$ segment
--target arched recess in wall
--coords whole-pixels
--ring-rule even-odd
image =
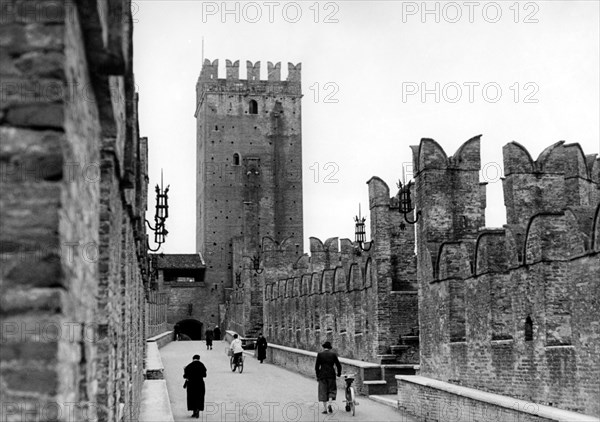
[[[177,339],[179,337],[180,340],[202,340],[202,333],[203,323],[195,319],[186,319],[178,322],[174,325],[175,338]]]
[[[256,101],[252,99],[252,100],[249,101],[249,114],[258,114],[258,105]]]
[[[233,165],[240,165],[241,160],[240,155],[241,154],[235,153],[233,155]]]
[[[372,271],[373,271],[371,258],[369,258],[366,263],[365,267],[365,271],[364,282],[365,282],[364,287],[372,287],[373,283],[373,276]]]

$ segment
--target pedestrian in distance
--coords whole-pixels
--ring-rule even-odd
[[[213,330],[209,329],[207,329],[205,333],[205,338],[207,350],[212,350],[213,338]]]
[[[199,418],[199,412],[204,411],[205,389],[204,379],[207,375],[207,370],[204,364],[200,360],[200,355],[193,355],[193,361],[184,368],[184,376],[185,380],[184,387],[187,391],[187,406],[188,410],[193,412],[191,417],[195,418]]]
[[[216,326],[213,331],[213,339],[219,341],[221,340],[221,331],[218,326]]]
[[[316,376],[318,380],[318,400],[322,402],[324,410],[322,414],[333,413],[333,410],[330,401],[335,401],[337,394],[336,371],[337,368],[337,377],[341,377],[341,366],[337,354],[331,350],[333,345],[327,340],[322,346],[324,350],[318,353],[317,355],[315,367]]]
[[[257,358],[262,365],[263,362],[266,358],[266,352],[268,344],[265,337],[260,333],[259,333],[256,344],[257,352]]]

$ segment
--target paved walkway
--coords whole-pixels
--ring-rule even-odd
[[[363,397],[358,398],[360,403],[354,417],[345,412],[343,405],[343,389],[338,390],[337,404],[333,414],[323,415],[320,403],[315,403],[317,399],[317,381],[271,364],[261,364],[251,356],[246,356],[243,374],[230,372],[229,360],[224,351],[228,344],[222,341],[214,341],[213,350],[207,350],[204,341],[187,341],[185,342],[173,342],[160,349],[174,418],[175,421],[194,421],[186,408],[186,398],[183,386],[183,368],[190,362],[193,354],[201,354],[201,360],[207,368],[206,388],[207,387],[205,412],[201,413],[200,421],[238,422],[313,421],[415,421],[392,408]],[[343,382],[338,380],[338,386],[342,388]]]

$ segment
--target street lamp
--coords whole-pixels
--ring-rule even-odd
[[[241,272],[236,272],[235,275],[235,281],[238,288],[241,287]]]
[[[410,224],[414,224],[418,221],[421,214],[420,210],[416,212],[416,217],[412,222],[408,218],[406,214],[413,213],[414,209],[414,205],[412,203],[410,190],[413,183],[411,180],[407,185],[403,185],[401,181],[397,181],[397,186],[399,190],[398,194],[399,204],[399,212],[404,215],[405,221]],[[406,226],[403,221],[400,226],[401,230],[404,230]]]
[[[165,226],[165,222],[168,217],[168,193],[170,185],[168,185],[163,191],[163,180],[162,169],[161,172],[161,184],[159,189],[158,183],[155,188],[156,196],[155,216],[154,217],[155,225],[153,228],[149,221],[145,220],[150,230],[154,231],[154,242],[159,245],[154,250],[148,245],[148,250],[155,252],[160,248],[161,244],[165,242],[165,238],[168,233]]]
[[[363,244],[366,243],[366,239],[365,224],[366,218],[361,216],[361,212],[360,203],[359,204],[359,215],[354,217],[355,223],[355,243],[357,243],[360,250],[365,251],[369,251],[372,246],[372,242],[369,242],[369,247],[364,249]]]
[[[253,266],[253,270],[254,270],[256,274],[261,274],[264,270],[264,268],[260,268],[260,255],[255,255],[251,258],[252,260]]]

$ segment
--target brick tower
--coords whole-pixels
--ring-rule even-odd
[[[197,100],[195,116],[197,120],[197,219],[196,248],[206,258],[206,280],[218,292],[221,303],[229,299],[228,291],[235,288],[236,273],[247,273],[251,256],[261,256],[263,240],[268,237],[278,243],[292,240],[299,257],[303,252],[302,178],[301,109],[301,65],[288,64],[288,80],[281,81],[280,63],[268,63],[268,80],[260,80],[260,62],[247,62],[247,80],[239,80],[239,61],[226,61],[226,79],[218,79],[218,61],[205,60],[196,86]],[[254,283],[247,285],[245,296],[262,287]],[[262,311],[258,310],[255,318],[262,319]],[[236,328],[244,334],[244,326]],[[255,292],[253,297],[263,298]]]

